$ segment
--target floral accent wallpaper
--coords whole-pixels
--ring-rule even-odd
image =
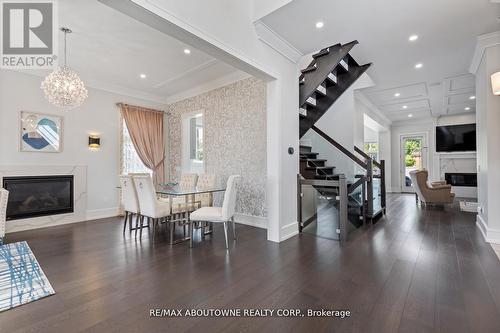
[[[181,172],[181,114],[204,110],[204,145],[205,169],[206,173],[216,174],[218,183],[222,184],[226,182],[229,175],[238,174],[242,176],[238,193],[236,213],[266,217],[266,86],[264,82],[254,78],[249,78],[167,106],[169,135],[167,139],[169,151],[168,155],[170,168],[169,173],[171,179],[178,179]],[[221,205],[222,196],[216,196],[214,204]]]

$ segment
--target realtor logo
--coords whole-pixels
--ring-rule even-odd
[[[56,4],[54,0],[38,1],[29,1],[1,0],[1,16],[2,20],[1,29],[1,68],[30,69],[42,69],[53,68],[57,65],[56,58],[57,45]]]

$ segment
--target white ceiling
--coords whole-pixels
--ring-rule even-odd
[[[412,1],[390,0],[296,0],[263,18],[263,22],[303,54],[340,42],[344,43],[357,39],[360,44],[355,47],[351,53],[359,63],[373,62],[368,73],[377,85],[362,92],[393,121],[408,119],[410,113],[415,118],[472,112],[476,103],[468,98],[474,94],[474,77],[467,74],[474,50],[477,35],[500,30],[500,6],[487,0],[428,0]],[[416,33],[420,38],[415,42],[409,42],[408,37]],[[324,21],[323,29],[317,29],[314,24],[319,21]],[[422,63],[423,67],[417,71],[414,66],[418,63]],[[395,97],[394,93],[399,93],[400,97]],[[470,111],[466,111],[465,107],[470,107]]]
[[[77,71],[85,82],[97,87],[110,87],[113,91],[134,92],[152,97],[158,100],[167,101],[169,97],[198,86],[202,86],[214,81],[219,81],[224,77],[234,75],[238,70],[214,58],[125,15],[95,0],[72,0],[70,1],[59,1],[59,25],[71,28],[73,32],[68,38],[68,65]],[[60,56],[62,57],[63,37],[61,32],[60,39]],[[189,55],[184,54],[185,47],[192,51]],[[142,72],[148,77],[144,80],[139,77]]]

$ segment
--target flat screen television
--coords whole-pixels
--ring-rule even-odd
[[[457,152],[476,151],[476,124],[460,124],[462,125],[439,126],[436,127],[436,152]]]

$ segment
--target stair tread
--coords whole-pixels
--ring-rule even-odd
[[[315,170],[320,169],[318,170],[333,169],[337,167],[333,166],[319,166],[317,167],[306,167],[307,170]]]
[[[315,59],[328,54],[330,53],[330,48],[328,47],[323,49],[317,53],[311,56]]]
[[[302,159],[303,161],[314,162],[325,162],[328,160],[326,159],[313,159],[306,158]]]
[[[307,73],[313,71],[317,69],[316,65],[314,65],[316,64],[312,65],[300,71],[303,73]]]

